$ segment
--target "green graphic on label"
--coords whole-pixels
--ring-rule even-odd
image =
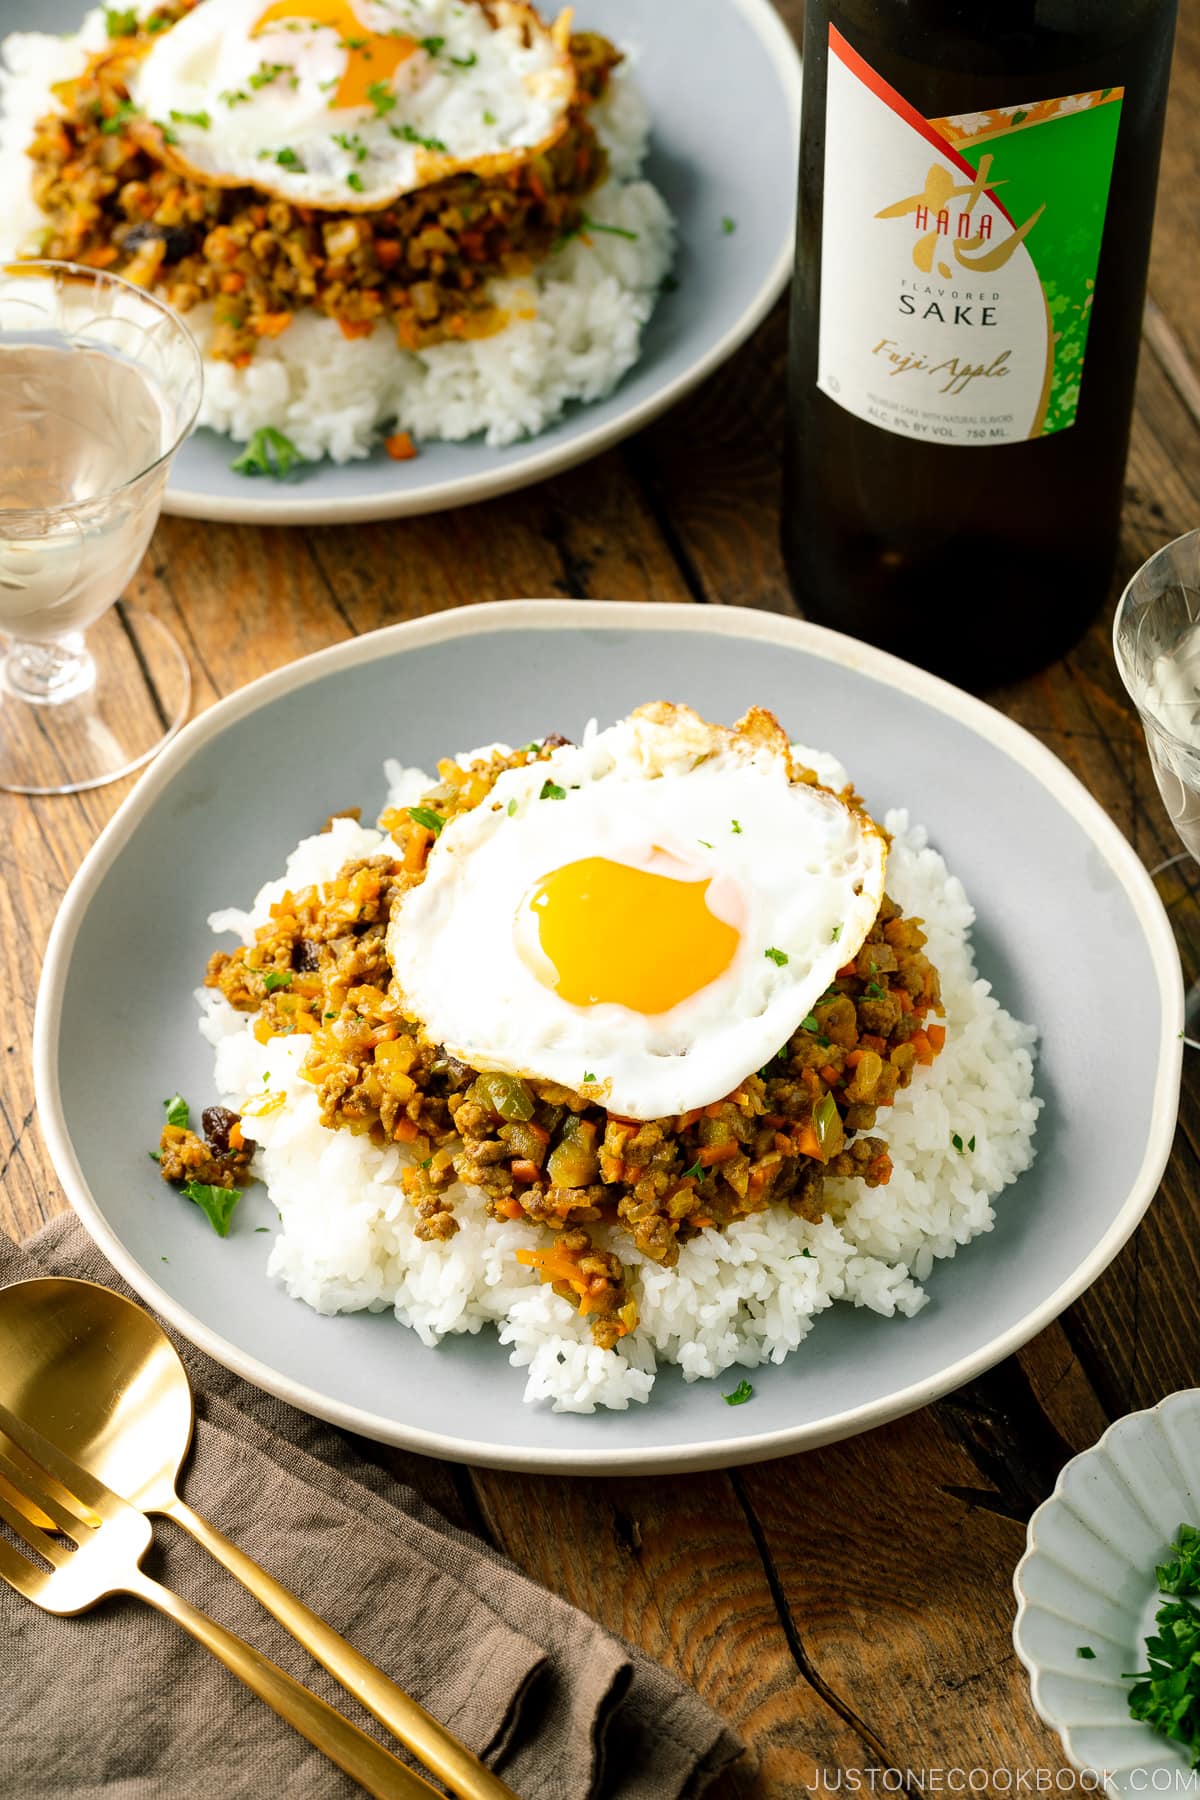
[[[1124,90],[1110,88],[926,120],[831,26],[829,37],[818,385],[838,405],[884,430],[933,443],[982,446],[1023,441],[1069,428],[1077,413]]]
[[[1013,115],[1012,126],[985,140],[965,139],[957,144],[959,154],[978,172],[985,154],[992,158],[986,181],[1018,225],[1041,207],[1046,210],[1025,241],[1045,296],[1053,339],[1053,367],[1041,436],[1074,424],[1124,90],[1108,90],[1102,94],[1070,97],[1070,110],[1061,113],[1062,99]]]

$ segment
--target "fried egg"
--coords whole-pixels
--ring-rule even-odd
[[[433,843],[422,883],[401,897],[389,926],[388,951],[405,1010],[431,1039],[471,1066],[559,1083],[630,1119],[660,1118],[716,1102],[774,1056],[860,947],[883,898],[886,845],[882,833],[853,801],[819,785],[794,764],[785,734],[769,714],[755,709],[733,730],[707,724],[688,708],[656,703],[585,742],[500,776],[484,803],[447,821]]]
[[[568,50],[569,13],[550,29],[519,0],[350,0],[203,0],[175,25],[154,37],[129,79],[130,98],[140,114],[134,130],[163,160],[190,177],[212,186],[247,186],[324,211],[380,209],[403,195],[461,170],[493,175],[525,160],[561,136],[577,83]]]

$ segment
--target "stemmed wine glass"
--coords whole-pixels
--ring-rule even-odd
[[[1141,719],[1157,785],[1172,823],[1185,849],[1151,872],[1156,878],[1189,859],[1200,862],[1200,530],[1194,530],[1165,545],[1138,570],[1124,591],[1114,619],[1114,650],[1119,673]],[[1186,1043],[1200,1049],[1200,981],[1189,987],[1186,1005]]]
[[[177,731],[187,714],[190,686],[186,659],[164,624],[119,599],[142,558],[154,528],[173,456],[194,425],[202,387],[201,357],[192,336],[172,309],[118,276],[65,263],[31,261],[0,265],[0,633],[7,639],[0,667],[0,788],[27,793],[64,793],[102,785],[141,766]]]

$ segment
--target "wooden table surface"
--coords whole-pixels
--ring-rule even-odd
[[[1200,1380],[1200,1180],[1200,1052],[1187,1060],[1178,1141],[1160,1193],[1136,1235],[1085,1297],[1018,1355],[938,1404],[855,1441],[758,1467],[664,1479],[575,1480],[504,1474],[397,1458],[437,1503],[500,1546],[524,1569],[692,1683],[747,1739],[751,1758],[723,1792],[772,1798],[872,1779],[866,1770],[986,1770],[986,1792],[1010,1792],[1066,1769],[1057,1740],[1035,1717],[1011,1641],[1011,1579],[1029,1517],[1068,1456],[1092,1442],[1110,1419]],[[731,364],[675,413],[585,468],[498,503],[415,521],[307,530],[254,529],[163,519],[131,595],[171,625],[191,656],[197,710],[278,665],[366,630],[471,602],[515,596],[566,596],[794,610],[776,546],[786,317],[781,306]],[[1200,0],[1182,0],[1124,514],[1122,579],[1159,544],[1200,523]],[[66,1205],[36,1124],[29,1053],[38,968],[55,909],[84,852],[129,788],[127,781],[89,795],[33,801],[0,794],[0,974],[6,1003],[0,1107],[0,1226],[20,1237]],[[1101,800],[1151,868],[1178,848],[1154,789],[1140,731],[1113,670],[1109,605],[1075,653],[1040,676],[986,697],[1045,741]],[[1183,875],[1170,895],[1182,917],[1195,905]],[[794,26],[801,0],[779,0]]]

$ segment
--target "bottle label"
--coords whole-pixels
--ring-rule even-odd
[[[818,386],[846,411],[895,434],[974,447],[1023,440],[1067,429],[1075,421],[1124,88],[1117,87],[935,119],[924,118],[830,27],[829,41]]]

